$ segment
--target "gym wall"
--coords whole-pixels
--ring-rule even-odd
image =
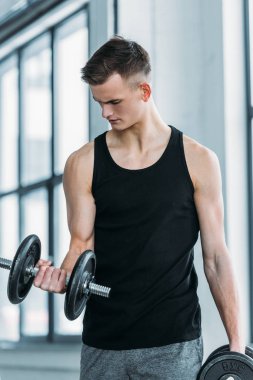
[[[223,192],[225,208],[225,225],[227,242],[237,273],[243,312],[243,321],[246,340],[249,344],[250,336],[249,257],[248,219],[247,137],[244,32],[244,16],[243,1],[197,0],[186,1],[182,0],[142,0],[137,2],[133,0],[118,0],[119,14],[119,34],[137,40],[145,46],[151,55],[153,68],[152,73],[153,92],[158,107],[164,119],[168,124],[172,124],[217,153],[220,162],[223,180]],[[200,242],[198,242],[195,252],[195,261],[199,279],[199,295],[202,308],[203,330],[206,355],[216,347],[227,342],[226,335],[209,290],[203,271]]]

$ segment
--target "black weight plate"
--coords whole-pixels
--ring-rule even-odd
[[[21,303],[28,294],[33,283],[34,277],[27,276],[26,270],[30,267],[35,267],[36,263],[39,261],[41,253],[41,243],[39,237],[36,235],[29,235],[22,241],[14,257],[10,271],[7,289],[8,297],[11,303],[16,304]]]
[[[219,356],[221,352],[223,352],[229,350],[229,345],[226,345],[222,346],[213,351],[207,358],[205,362],[203,364],[199,372],[199,375],[202,371],[202,370],[210,361],[211,360],[217,355]],[[198,374],[197,380],[199,380],[199,376]]]
[[[66,292],[64,308],[66,317],[70,320],[76,319],[82,312],[90,295],[90,291],[83,291],[83,285],[86,283],[88,287],[89,282],[93,279],[95,273],[96,265],[96,258],[94,252],[87,250],[82,253],[79,257],[74,267],[72,272],[68,283]]]
[[[206,362],[210,360],[212,358],[218,354],[226,352],[230,352],[230,348],[229,345],[223,345],[211,353],[207,359]],[[248,346],[246,346],[245,349],[245,354],[250,357],[253,358],[253,349]]]
[[[212,355],[212,358],[205,363],[202,367],[198,376],[197,380],[221,380],[229,378],[230,376],[235,380],[248,380],[253,379],[253,362],[251,358],[246,355],[235,352],[221,353],[216,350],[216,354]]]
[[[253,348],[252,348],[248,346],[246,348],[246,355],[247,355],[253,359]]]
[[[213,351],[210,355],[207,360],[212,357],[218,353],[220,353],[230,351],[229,345],[224,345],[220,347]]]

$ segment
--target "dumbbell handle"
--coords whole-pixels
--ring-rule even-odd
[[[4,258],[0,258],[0,268],[1,268],[5,269],[10,270],[12,265],[12,261]]]
[[[88,284],[89,285],[85,284],[83,286],[83,292],[87,291],[88,290],[91,294],[95,294],[104,297],[109,298],[109,295],[111,288],[103,286],[100,285],[95,283],[94,283],[92,279]],[[10,270],[12,265],[12,261],[4,258],[0,258],[0,268]],[[28,268],[27,269],[27,276],[34,277],[35,277],[39,270],[39,268],[30,266],[32,267]],[[66,278],[66,285],[67,287],[70,278],[68,275]]]

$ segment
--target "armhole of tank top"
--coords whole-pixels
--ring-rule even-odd
[[[94,198],[95,198],[94,193],[95,184],[97,172],[96,169],[96,147],[97,141],[95,137],[94,142],[94,153],[93,170],[92,180],[91,191]]]
[[[193,194],[195,190],[194,187],[189,171],[188,166],[186,161],[185,152],[183,141],[183,132],[180,132],[180,138],[179,136],[181,150],[182,154],[181,156],[182,158],[182,162],[183,166],[185,169],[189,185],[190,185]]]

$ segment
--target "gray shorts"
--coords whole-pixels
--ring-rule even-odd
[[[137,380],[141,379],[150,380],[196,380],[197,375],[202,363],[203,357],[203,346],[202,337],[198,338],[199,339],[158,347],[141,349],[123,350],[116,351],[112,350],[103,350],[83,345],[81,353],[81,363],[80,380]]]

